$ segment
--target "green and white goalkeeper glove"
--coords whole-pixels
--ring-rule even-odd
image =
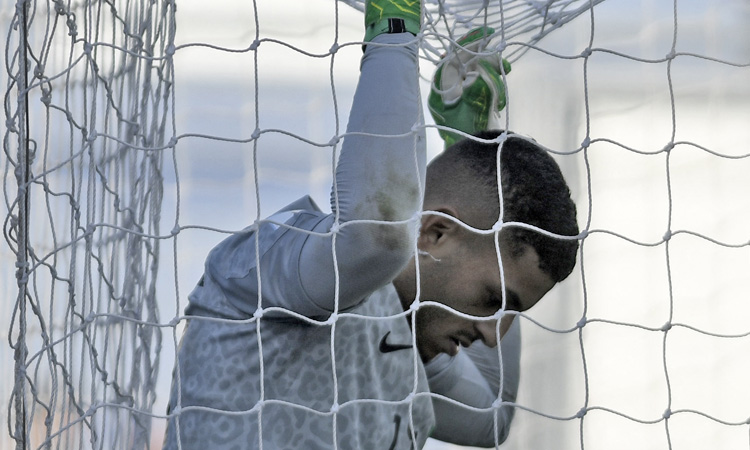
[[[487,55],[476,55],[483,51],[487,38],[494,33],[494,29],[487,27],[481,27],[475,29],[457,41],[458,45],[454,46],[448,54],[444,56],[434,76],[431,90],[428,100],[428,107],[436,124],[458,130],[471,135],[487,129],[491,119],[499,114],[506,104],[505,90],[502,75],[511,72],[510,63],[495,53]],[[462,139],[461,135],[441,128],[439,132],[447,147]]]
[[[365,5],[365,36],[364,41],[369,42],[378,35],[385,33],[395,33],[410,32],[416,36],[419,32],[421,27],[421,0],[366,0]]]

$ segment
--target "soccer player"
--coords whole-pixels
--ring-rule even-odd
[[[574,269],[577,241],[554,239],[521,227],[505,227],[497,233],[477,234],[463,225],[492,231],[500,216],[497,169],[497,144],[462,140],[450,146],[425,169],[425,143],[418,84],[417,39],[421,14],[419,2],[406,0],[366,1],[366,46],[347,131],[337,167],[330,215],[323,212],[306,196],[267,219],[221,242],[207,257],[204,274],[190,297],[186,313],[190,318],[179,348],[171,395],[165,449],[402,449],[421,448],[428,437],[464,444],[489,446],[505,440],[513,413],[512,405],[493,405],[502,387],[502,399],[513,402],[518,381],[518,328],[510,311],[525,311]],[[546,152],[527,139],[508,136],[501,152],[503,222],[525,222],[558,235],[578,235],[574,205],[558,167]],[[461,131],[474,133],[495,106],[473,89],[474,83],[485,83],[478,91],[497,90],[500,68],[492,65],[493,79],[470,80],[464,95],[431,99],[431,109],[450,127],[454,120],[471,125]],[[498,141],[506,135],[487,131],[478,137]],[[504,334],[502,372],[496,345]],[[486,410],[473,412],[445,398]],[[496,234],[503,266],[497,259]],[[469,100],[480,108],[464,108]]]

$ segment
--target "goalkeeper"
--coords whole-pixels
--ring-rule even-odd
[[[171,395],[165,449],[404,449],[421,448],[429,436],[459,444],[493,446],[506,439],[514,407],[494,403],[499,397],[514,402],[518,381],[519,335],[511,313],[503,315],[501,310],[525,311],[573,270],[577,241],[558,240],[521,228],[503,229],[498,235],[503,277],[496,256],[494,236],[473,234],[454,220],[482,229],[491,229],[500,215],[497,182],[497,145],[459,139],[462,135],[480,132],[501,102],[501,74],[509,69],[494,62],[479,65],[459,49],[448,56],[436,79],[430,106],[448,144],[456,140],[425,169],[425,139],[420,107],[417,44],[422,6],[408,0],[374,0],[366,2],[365,51],[346,135],[336,171],[331,215],[323,212],[306,196],[267,219],[221,242],[207,257],[204,274],[191,294],[186,312],[190,318],[179,348]],[[519,136],[506,138],[501,155],[504,221],[522,221],[561,235],[577,236],[575,208],[558,167],[545,151]],[[507,333],[502,343],[502,379],[496,344]],[[496,131],[479,134],[487,140],[502,136]],[[473,46],[482,41],[469,36],[464,44]],[[464,77],[462,63],[475,75]],[[489,319],[473,319],[453,311]],[[468,409],[446,398],[478,409]]]

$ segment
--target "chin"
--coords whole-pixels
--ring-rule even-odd
[[[442,352],[432,347],[419,347],[418,345],[418,350],[420,357],[424,363],[430,361],[439,355]]]

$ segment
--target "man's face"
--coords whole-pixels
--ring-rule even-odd
[[[524,311],[535,305],[555,284],[550,277],[539,269],[539,259],[535,250],[527,246],[519,257],[513,258],[505,245],[501,244],[504,284],[502,279],[493,236],[487,236],[467,238],[466,233],[456,233],[445,237],[440,244],[427,248],[429,255],[420,256],[421,302],[434,301],[467,315],[478,317],[492,317],[502,308],[505,296],[505,311]],[[508,330],[515,316],[507,313],[500,320],[499,327],[496,319],[482,320],[460,316],[441,307],[421,305],[416,315],[416,331],[417,343],[422,359],[428,361],[440,353],[455,355],[461,346],[467,347],[473,342],[480,339],[490,347],[496,346],[499,338]]]

